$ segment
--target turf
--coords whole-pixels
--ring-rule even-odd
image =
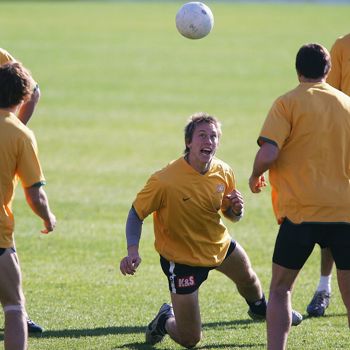
[[[27,65],[41,86],[42,98],[30,125],[37,137],[41,160],[47,180],[46,190],[58,220],[57,231],[49,236],[39,234],[41,224],[24,203],[22,189],[18,189],[14,205],[16,220],[16,242],[22,266],[25,292],[30,317],[45,327],[46,331],[41,338],[29,338],[29,349],[41,350],[52,349],[65,350],[150,349],[144,343],[144,328],[163,302],[168,301],[169,295],[153,246],[152,222],[146,218],[141,244],[142,264],[135,277],[123,277],[119,272],[119,262],[126,252],[124,233],[125,220],[133,198],[152,172],[183,152],[183,128],[189,115],[196,111],[206,111],[215,115],[223,122],[223,134],[218,156],[231,164],[237,177],[238,185],[246,200],[246,218],[238,224],[227,223],[234,237],[245,247],[268,295],[272,250],[277,228],[272,213],[268,188],[260,195],[250,195],[247,184],[257,146],[255,141],[267,111],[275,98],[297,84],[294,68],[295,53],[306,42],[319,42],[330,48],[335,38],[348,32],[349,5],[289,4],[268,3],[264,4],[208,1],[215,17],[215,28],[207,38],[197,41],[186,40],[175,31],[174,18],[181,2],[136,2],[98,1],[94,2],[14,1],[1,3],[1,45]],[[266,349],[265,324],[250,321],[246,313],[247,306],[232,284],[221,275],[213,271],[200,292],[204,337],[198,349]],[[345,310],[334,277],[332,302],[325,318],[307,319],[299,326],[291,330],[288,349],[348,349],[349,335]],[[293,296],[293,307],[304,313],[318,280],[319,268],[319,251],[317,247],[300,275]],[[157,349],[176,349],[181,348],[168,339]],[[3,334],[0,330],[0,345],[3,341]]]

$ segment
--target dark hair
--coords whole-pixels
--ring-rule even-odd
[[[184,152],[186,155],[189,151],[189,149],[186,145],[192,141],[193,134],[197,125],[204,122],[205,123],[212,123],[216,128],[218,132],[219,139],[222,133],[221,128],[221,124],[217,119],[216,117],[212,116],[207,113],[203,112],[197,112],[192,115],[189,119],[189,121],[184,130],[185,134],[185,143],[186,147]]]
[[[306,78],[316,79],[325,77],[328,73],[331,67],[331,60],[330,55],[327,49],[321,45],[317,44],[306,44],[301,47],[298,52],[296,58],[296,69],[298,73]]]
[[[15,106],[19,104],[31,94],[31,78],[30,74],[27,70],[21,63],[17,62],[9,62],[0,66],[0,108],[6,108]]]

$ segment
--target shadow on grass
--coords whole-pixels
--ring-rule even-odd
[[[330,314],[326,314],[320,317],[316,317],[307,315],[302,315],[303,317],[303,321],[308,320],[320,319],[329,318],[343,317],[347,317],[347,313],[334,313]]]
[[[126,334],[142,333],[145,331],[145,327],[121,326],[123,327],[101,327],[89,329],[74,329],[52,330],[47,330],[42,334],[42,338],[68,337],[72,338],[89,337],[94,337],[110,335],[117,334],[115,335]]]
[[[109,327],[104,327],[80,329],[72,329],[50,330],[46,330],[40,335],[36,335],[44,338],[70,338],[91,337],[95,337],[111,335],[131,334],[144,333],[146,326],[113,326]],[[254,321],[250,320],[234,320],[236,321],[219,322],[207,323],[203,324],[203,328],[211,328],[232,326],[236,326],[245,325]],[[0,341],[3,340],[3,329],[0,329]],[[144,344],[140,344],[140,346],[144,346]],[[134,344],[137,346],[137,343]]]
[[[224,321],[213,322],[205,323],[202,324],[202,328],[204,329],[217,328],[224,327],[228,327],[245,326],[257,321],[254,321],[250,319],[246,319],[244,320]],[[258,321],[256,322],[260,322],[262,321]]]
[[[231,344],[207,344],[203,346],[194,347],[193,349],[209,349],[213,350],[218,349],[224,349],[222,348],[229,349],[227,348],[236,349],[257,349],[257,347],[265,348],[266,344],[263,343],[259,344],[246,344],[244,345],[240,344],[240,345],[229,343]],[[134,350],[146,350],[155,349],[155,347],[144,343],[130,343],[114,348],[110,349],[113,350],[119,350],[123,349]]]
[[[69,338],[92,337],[106,336],[115,334],[116,335],[127,334],[144,333],[146,326],[116,326],[112,327],[101,327],[88,329],[71,329],[51,330],[47,330],[37,337],[48,338]],[[242,320],[203,323],[203,329],[217,328],[244,327],[254,322],[262,322],[260,321],[253,321],[249,319]],[[264,344],[249,344],[245,345],[223,344],[209,344],[204,346],[196,347],[196,349],[217,349],[235,346],[235,348],[253,348],[259,346],[264,346]],[[120,347],[114,348],[112,350],[122,349],[141,350],[153,349],[153,347],[144,343],[135,343],[126,344]],[[335,314],[327,314],[321,318],[331,318],[348,316],[346,313],[341,313]],[[4,341],[4,329],[0,327],[0,341]],[[304,315],[304,319],[312,320],[313,318]]]

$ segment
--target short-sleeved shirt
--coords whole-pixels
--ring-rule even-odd
[[[331,51],[330,51],[332,63],[332,67],[328,76],[327,81],[329,84],[345,93],[350,96],[350,33],[337,39],[332,47]]]
[[[350,222],[350,97],[326,83],[301,83],[298,87],[277,99],[270,110],[263,126],[258,141],[261,145],[264,141],[276,143],[280,151],[278,158],[269,169],[269,178],[272,189],[272,201],[275,214],[279,223],[287,216],[293,223],[310,222]]]
[[[235,180],[233,171],[227,164],[218,159],[214,158],[208,172],[203,175],[199,173],[182,157],[170,163],[166,167],[152,175],[145,186],[138,194],[133,205],[141,221],[153,212],[155,239],[155,247],[159,254],[169,261],[194,266],[219,266],[225,257],[231,241],[230,235],[219,214],[220,208],[223,212],[228,209],[227,202],[223,198],[235,188]]]
[[[4,64],[11,61],[15,61],[14,57],[8,52],[5,50],[1,48],[0,49],[0,65]]]
[[[12,209],[12,204],[18,177],[24,187],[29,187],[39,183],[43,184],[45,181],[37,154],[37,146],[35,136],[14,114],[1,112],[0,115],[0,248],[8,248],[13,246],[14,220]]]

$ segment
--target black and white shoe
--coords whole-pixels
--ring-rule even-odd
[[[27,321],[28,333],[33,334],[41,334],[43,332],[43,328],[39,325],[35,323],[35,322],[28,318],[27,317]]]
[[[310,317],[319,317],[324,315],[325,311],[328,307],[330,302],[330,299],[331,295],[324,290],[322,291],[316,291],[310,303],[307,308],[307,311]]]
[[[150,322],[146,329],[145,335],[146,341],[146,343],[153,345],[162,341],[164,337],[167,333],[165,329],[165,323],[168,318],[173,317],[174,317],[174,314],[173,309],[171,304],[164,303],[161,307],[158,313],[154,319]]]

